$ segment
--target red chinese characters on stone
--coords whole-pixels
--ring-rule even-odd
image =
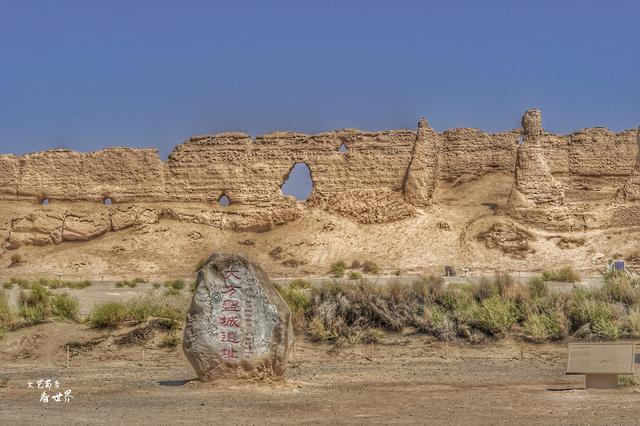
[[[239,318],[235,316],[226,316],[222,315],[224,316],[219,317],[219,324],[224,327],[234,327],[238,328],[240,327]]]
[[[225,311],[240,312],[240,307],[239,302],[240,301],[224,299],[223,302],[222,310]]]
[[[220,341],[224,342],[235,343],[240,343],[239,337],[237,332],[235,331],[226,331],[228,332],[223,331],[221,334]]]
[[[234,358],[238,358],[238,355],[236,349],[232,348],[223,348],[220,352],[220,356],[223,358],[227,359]]]
[[[239,280],[240,278],[239,274],[238,276],[239,271],[235,270],[232,268],[233,269],[223,271],[223,275],[225,279],[229,279],[230,277],[234,277],[234,278]]]

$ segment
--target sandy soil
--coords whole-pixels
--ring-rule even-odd
[[[0,356],[0,424],[303,424],[630,424],[638,424],[640,416],[640,391],[634,387],[611,390],[583,390],[583,377],[565,375],[566,345],[523,345],[524,359],[520,359],[520,343],[502,341],[483,346],[448,344],[446,351],[443,343],[423,335],[401,334],[389,335],[376,345],[360,345],[337,350],[326,345],[299,340],[284,381],[267,379],[245,382],[202,383],[197,381],[180,348],[164,349],[157,346],[163,335],[160,331],[145,344],[144,361],[141,345],[117,345],[114,340],[130,330],[125,328],[110,333],[92,330],[83,325],[54,323],[11,332],[2,342]],[[75,396],[69,403],[39,402],[41,389],[27,389],[27,381],[47,378],[56,379]],[[79,351],[72,352],[69,369],[65,368],[66,353],[63,346],[74,341]]]

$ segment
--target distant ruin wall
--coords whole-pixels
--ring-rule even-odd
[[[410,130],[367,132],[352,130],[342,130],[310,136],[296,133],[272,133],[253,139],[240,132],[193,138],[175,148],[166,162],[161,161],[156,149],[111,148],[90,153],[56,150],[23,155],[0,155],[0,200],[22,200],[101,201],[107,197],[117,202],[213,202],[225,193],[235,204],[266,207],[283,203],[280,187],[293,165],[298,162],[306,163],[311,170],[314,187],[310,203],[337,208],[334,204],[358,197],[380,196],[376,202],[387,203],[397,193],[401,193],[404,178],[412,158],[417,132]],[[546,133],[540,137],[541,149],[553,174],[558,176],[563,185],[579,187],[587,181],[614,187],[623,185],[633,170],[637,154],[636,129],[615,133],[603,128],[591,128],[564,137]],[[436,135],[438,162],[438,180],[454,183],[460,179],[473,179],[492,172],[514,173],[520,130],[489,134],[476,129],[452,129]],[[346,154],[337,150],[343,142],[348,150]]]

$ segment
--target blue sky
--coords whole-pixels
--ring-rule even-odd
[[[640,125],[640,1],[541,0],[451,1],[334,1],[118,1],[16,1],[0,0],[0,152],[22,153],[57,147],[89,151],[112,145],[159,148],[164,159],[174,145],[192,135],[237,130],[255,135],[273,130],[293,130],[311,133],[346,127],[368,129],[415,128],[419,117],[426,116],[433,128],[478,127],[491,132],[518,127],[521,113],[529,107],[541,107],[546,129],[563,133],[595,125],[619,130]]]

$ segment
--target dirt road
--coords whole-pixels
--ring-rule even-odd
[[[586,424],[637,424],[640,417],[640,394],[636,387],[607,391],[582,390],[582,377],[565,376],[566,345],[525,345],[524,359],[520,360],[520,344],[511,342],[496,342],[486,346],[449,344],[446,351],[443,343],[422,335],[394,335],[373,346],[362,345],[334,350],[328,345],[300,341],[284,381],[223,382],[210,384],[192,380],[195,376],[180,348],[162,349],[153,341],[147,342],[143,361],[142,345],[121,346],[114,342],[127,328],[112,333],[91,330],[82,325],[54,323],[41,325],[11,333],[3,340],[0,356],[0,424],[302,424]],[[68,402],[40,402],[42,389],[37,389],[37,379],[59,380],[62,389],[71,389],[73,398]],[[72,352],[69,369],[65,369],[66,355],[63,345],[74,341],[81,352]],[[34,389],[28,388],[28,381],[34,381]]]

